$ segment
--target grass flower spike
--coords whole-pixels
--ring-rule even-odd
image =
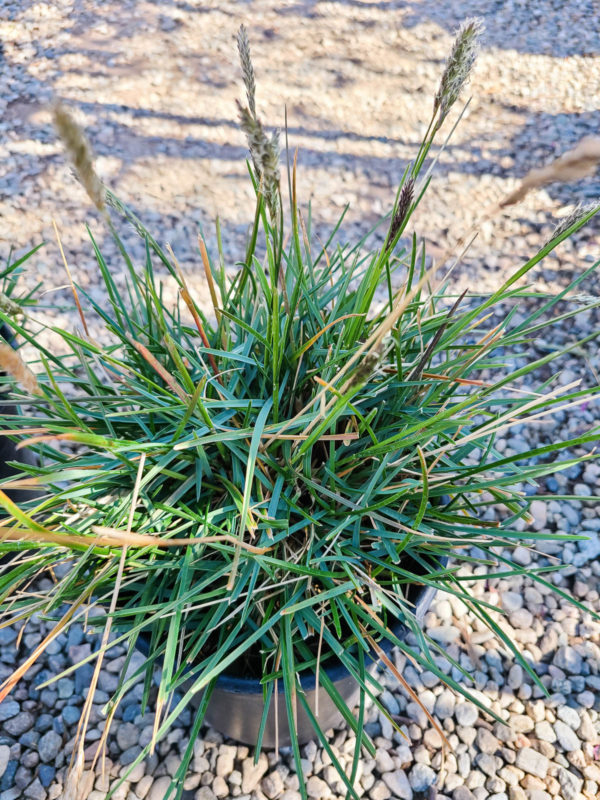
[[[439,129],[451,108],[458,98],[471,73],[479,48],[479,43],[483,28],[482,21],[478,18],[472,18],[465,21],[458,30],[451,52],[446,64],[434,101],[434,116],[439,110],[439,116],[435,127]]]
[[[262,123],[245,107],[238,103],[240,119],[240,127],[246,136],[253,164],[259,183],[259,188],[264,195],[273,221],[276,219],[279,202],[279,183],[280,179],[279,166],[279,141],[276,131],[269,137],[264,130]]]
[[[92,151],[84,131],[75,121],[64,105],[56,102],[53,109],[53,121],[58,134],[72,162],[77,176],[95,207],[100,211],[105,211],[105,194],[104,187],[96,173]]]
[[[241,25],[237,37],[237,44],[242,70],[244,86],[245,86],[248,103],[248,107],[252,116],[256,118],[255,91],[256,87],[255,82],[255,76],[250,54],[250,49],[247,31],[244,25]]]

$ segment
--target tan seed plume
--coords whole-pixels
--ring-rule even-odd
[[[65,106],[60,103],[56,103],[53,108],[53,121],[58,134],[73,164],[77,176],[95,207],[100,211],[104,211],[105,205],[105,191],[102,183],[96,174],[92,150],[83,130],[75,121]]]
[[[40,387],[34,374],[24,362],[19,352],[10,345],[4,342],[0,342],[0,369],[10,374],[30,395],[41,394]]]
[[[545,167],[533,169],[526,175],[517,189],[505,197],[500,203],[500,209],[520,201],[533,189],[555,182],[566,182],[579,180],[592,174],[600,162],[600,137],[590,137],[581,140],[574,149],[566,152]]]

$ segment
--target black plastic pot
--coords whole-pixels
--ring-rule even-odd
[[[256,744],[263,711],[263,690],[258,678],[244,678],[223,674],[217,680],[205,717],[206,722],[218,731],[231,739],[250,745]],[[291,742],[284,694],[283,681],[278,681],[278,693],[277,702],[272,697],[263,738],[263,748],[273,748],[277,741],[280,747],[290,746]],[[359,688],[354,678],[341,663],[326,669],[327,674],[341,696],[350,708],[358,702]],[[319,685],[318,720],[323,730],[343,726],[343,717],[325,689]],[[422,621],[437,591],[434,587],[424,586],[415,591],[414,602],[416,619]],[[315,738],[315,732],[310,720],[302,707],[298,704],[296,728],[300,745]],[[310,709],[316,714],[315,675],[311,672],[300,674],[300,682]],[[404,640],[410,631],[403,623],[399,622],[392,629],[397,638]],[[149,650],[149,637],[138,637],[137,648],[147,656]],[[380,648],[388,654],[393,646],[387,639],[380,643]],[[367,665],[371,674],[375,671],[378,661],[374,659]],[[447,559],[443,559],[442,566],[447,565]]]

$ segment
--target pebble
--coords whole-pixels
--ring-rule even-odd
[[[258,785],[260,781],[268,769],[268,760],[266,755],[263,751],[259,757],[258,763],[255,765],[252,759],[247,759],[243,761],[242,768],[242,792],[246,794],[252,792]]]
[[[152,784],[147,795],[147,800],[164,800],[167,791],[171,782],[171,778],[167,776],[158,777]]]
[[[413,794],[413,790],[412,785],[403,769],[397,769],[392,772],[386,773],[382,775],[382,780],[393,795],[401,800],[412,800]]]
[[[40,738],[38,745],[38,752],[41,760],[46,763],[49,763],[55,759],[62,746],[62,737],[58,735],[55,731],[50,730]]]
[[[13,700],[8,699],[0,703],[0,722],[4,722],[9,719],[14,717],[20,712],[20,708],[19,703]]]
[[[456,703],[456,697],[454,693],[448,689],[444,689],[438,696],[435,702],[434,711],[435,716],[440,720],[451,718],[454,712]]]
[[[382,780],[377,780],[369,790],[369,796],[370,800],[389,800],[392,794],[389,788]],[[410,785],[408,785],[411,794],[405,800],[411,800],[412,796],[412,790],[410,790]],[[397,797],[399,798],[402,796],[398,794]]]
[[[284,784],[279,772],[275,771],[262,778],[261,787],[264,794],[271,800],[275,800],[284,790]]]
[[[416,763],[412,768],[408,776],[411,788],[416,792],[423,792],[425,791],[436,782],[437,777],[435,772],[432,768],[425,764],[420,763]]]
[[[482,753],[493,754],[499,749],[500,743],[496,737],[486,728],[482,727],[478,729],[475,743]]]
[[[479,753],[475,758],[475,762],[479,769],[486,775],[490,777],[496,776],[497,766],[496,758],[492,755],[485,753]]]
[[[537,738],[543,741],[547,742],[552,743],[556,741],[556,735],[552,726],[548,721],[544,720],[535,725],[535,734]]]
[[[121,750],[126,750],[138,744],[140,733],[138,726],[132,723],[124,723],[119,726],[116,733],[117,744]]]
[[[501,594],[502,608],[509,614],[523,607],[523,596],[518,593],[510,591],[506,591]]]
[[[317,800],[322,800],[330,796],[331,792],[326,782],[314,774],[313,776],[309,777],[306,783],[306,790],[308,796]]]
[[[563,705],[558,707],[556,711],[558,718],[575,730],[580,726],[581,722],[580,717],[576,710],[568,706]]]
[[[576,675],[581,674],[582,662],[583,661],[581,655],[572,646],[566,645],[560,647],[557,651],[553,661],[554,664],[561,669],[571,674]]]
[[[30,712],[22,711],[4,722],[3,727],[5,732],[14,737],[18,737],[33,727],[34,722],[34,718]]]
[[[5,772],[10,759],[10,748],[6,745],[2,744],[0,747],[0,780]]]
[[[466,786],[462,785],[455,788],[452,794],[452,800],[475,800],[475,796]]]
[[[580,749],[580,742],[574,730],[562,721],[559,720],[554,723],[554,730],[560,747],[567,752],[571,752]]]
[[[549,759],[545,756],[530,747],[522,747],[517,751],[515,763],[516,767],[531,775],[534,775],[542,779],[545,779],[549,766]]]
[[[477,707],[471,703],[467,702],[457,703],[455,710],[455,717],[459,725],[467,728],[474,725],[478,718],[479,713]]]
[[[460,631],[456,626],[450,625],[444,625],[440,626],[435,626],[428,629],[428,634],[433,640],[443,644],[448,644],[456,640],[460,635]]]
[[[517,564],[523,566],[527,566],[531,564],[532,557],[530,552],[526,547],[517,546],[512,553],[512,560]]]

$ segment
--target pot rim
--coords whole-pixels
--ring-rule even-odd
[[[263,692],[263,688],[258,677],[247,677],[235,676],[222,673],[217,679],[215,688],[231,694],[258,694]],[[417,619],[422,620],[439,588],[429,585],[423,585],[418,591],[414,604]],[[342,663],[337,663],[324,670],[331,681],[336,683],[351,675]],[[315,674],[311,671],[307,670],[299,674],[302,690],[309,691],[315,690],[316,680]],[[149,636],[141,632],[136,641],[136,646],[146,657],[149,652]],[[392,627],[392,631],[397,638],[404,640],[410,631],[403,622],[399,621]],[[388,639],[384,639],[378,644],[387,656],[395,645]],[[444,567],[448,565],[449,558],[445,556],[440,559],[440,566]],[[278,682],[278,695],[284,693],[283,681]]]

